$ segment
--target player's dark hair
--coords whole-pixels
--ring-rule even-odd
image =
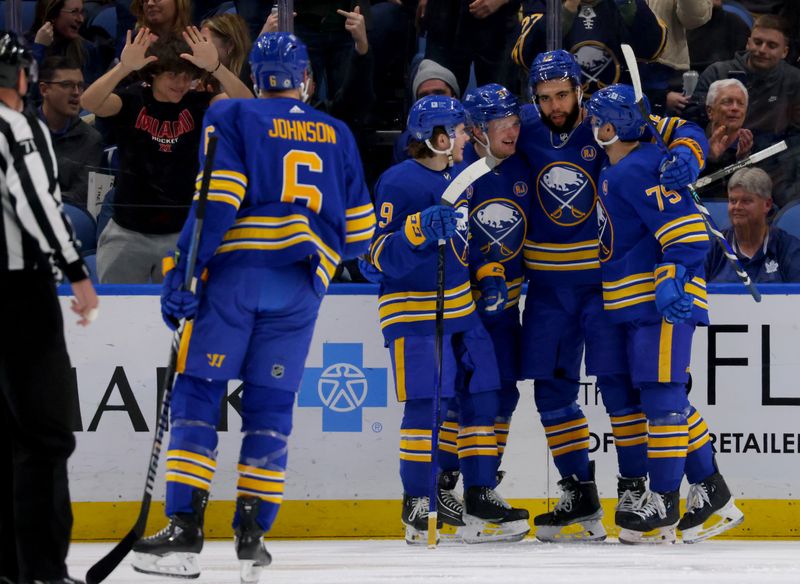
[[[411,139],[406,149],[410,156],[415,159],[431,158],[436,154],[422,141]],[[433,133],[430,140],[432,144],[435,143],[439,135],[443,135],[448,136],[443,126],[437,126],[433,129]]]

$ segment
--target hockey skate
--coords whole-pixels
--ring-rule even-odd
[[[680,518],[679,505],[680,494],[678,490],[662,494],[647,490],[630,511],[620,512],[617,521],[621,529],[619,539],[621,543],[634,544],[674,543],[676,539],[676,526]]]
[[[464,521],[465,526],[459,530],[462,540],[467,543],[510,542],[520,541],[531,530],[528,522],[529,514],[527,510],[518,508],[513,508],[497,494],[495,490],[488,487],[481,487],[475,486],[468,489],[465,495]]]
[[[410,545],[427,544],[429,505],[429,497],[416,497],[404,494],[403,499],[402,520],[405,525],[405,537],[406,543]],[[437,521],[437,528],[441,528],[442,523],[440,516]]]
[[[619,526],[620,516],[621,513],[628,512],[632,510],[646,491],[646,477],[639,477],[629,478],[618,476],[618,484],[617,488],[618,496],[618,501],[615,510],[615,523]]]
[[[462,517],[464,508],[463,503],[456,494],[455,490],[459,477],[459,471],[441,472],[438,478],[437,505],[437,510],[438,516],[444,524],[460,527],[465,525]]]
[[[606,532],[601,521],[603,514],[596,485],[594,481],[594,461],[590,465],[590,481],[580,482],[575,475],[563,479],[558,482],[562,494],[553,511],[539,515],[534,518],[534,523],[536,527],[536,538],[544,542],[557,542],[562,543],[603,541],[606,537]]]
[[[684,543],[696,543],[718,535],[741,524],[745,518],[741,510],[736,507],[735,502],[722,476],[717,471],[704,481],[691,485],[687,498],[687,510],[678,524],[678,528],[682,533],[682,539]]]
[[[258,583],[262,569],[270,564],[272,559],[265,546],[262,538],[264,531],[257,522],[258,512],[261,501],[258,497],[238,497],[237,502],[237,509],[239,520],[238,526],[235,530],[235,545],[237,556],[240,562],[240,584],[253,584]]]
[[[190,579],[199,577],[200,571],[197,556],[203,548],[203,518],[208,499],[208,492],[197,488],[193,493],[192,507],[194,512],[185,514],[180,513],[171,516],[168,525],[156,534],[138,541],[133,547],[135,554],[132,564],[134,570],[142,573]]]

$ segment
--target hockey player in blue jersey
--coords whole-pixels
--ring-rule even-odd
[[[404,404],[400,444],[400,475],[404,491],[402,513],[408,543],[425,543],[427,535],[428,500],[433,424],[432,409],[437,366],[435,354],[435,308],[437,268],[437,239],[447,239],[445,265],[444,337],[441,397],[446,400],[455,396],[456,377],[466,376],[467,381],[459,387],[460,429],[455,444],[464,483],[465,495],[463,516],[442,513],[439,518],[458,527],[458,534],[468,543],[521,539],[529,530],[527,511],[512,508],[494,492],[497,466],[497,443],[494,425],[498,407],[497,394],[500,382],[490,340],[477,315],[470,284],[467,199],[463,194],[453,207],[440,204],[442,192],[464,167],[463,153],[466,140],[464,111],[458,100],[443,96],[426,96],[415,103],[409,112],[408,129],[412,137],[408,147],[411,158],[384,171],[375,186],[378,228],[371,245],[369,259],[380,274],[379,319],[391,358],[397,399]],[[491,293],[488,281],[484,290]]]
[[[194,216],[192,212],[181,234],[176,257],[164,263],[168,270],[162,289],[162,313],[169,326],[175,329],[179,318],[188,318],[181,342],[171,406],[171,432],[166,464],[166,512],[170,524],[157,534],[136,542],[134,568],[139,571],[186,578],[200,575],[196,557],[203,545],[203,515],[215,466],[220,405],[230,379],[242,379],[241,409],[243,437],[239,460],[236,510],[233,521],[237,555],[242,565],[242,582],[256,582],[260,570],[272,561],[261,538],[271,527],[283,499],[288,437],[291,433],[293,408],[322,298],[340,260],[366,252],[375,229],[375,216],[353,136],[345,124],[306,105],[310,69],[306,48],[295,36],[283,32],[260,35],[249,57],[258,100],[227,100],[213,105],[205,115],[203,135],[219,137],[195,271],[203,290],[195,294],[181,288]],[[205,151],[200,150],[200,168],[204,167]]]
[[[618,461],[618,513],[633,506],[645,490],[647,436],[646,420],[629,375],[623,332],[603,313],[597,240],[596,184],[606,155],[594,140],[590,124],[581,105],[581,70],[573,55],[562,50],[539,54],[530,68],[530,83],[535,103],[521,108],[522,128],[518,148],[533,167],[533,197],[524,252],[529,287],[524,311],[521,370],[523,377],[534,379],[534,397],[553,458],[560,475],[561,498],[553,511],[534,518],[537,538],[546,541],[601,540],[606,537],[592,463],[589,459],[589,428],[578,402],[580,365],[585,350],[586,373],[595,376],[612,426]],[[660,179],[672,189],[693,181],[704,161],[705,136],[700,128],[675,117],[654,120],[676,158],[665,166]],[[575,523],[583,525],[583,530],[564,529]]]
[[[691,544],[723,532],[741,523],[744,519],[716,465],[707,427],[688,400],[685,385],[688,380],[692,337],[696,326],[709,324],[704,264],[710,241],[704,220],[686,188],[668,189],[661,182],[660,171],[663,155],[658,145],[639,141],[648,127],[635,100],[633,87],[614,84],[595,93],[587,106],[596,140],[605,150],[610,160],[599,176],[598,226],[604,309],[610,318],[623,326],[633,382],[640,392],[642,406],[648,422],[647,467],[650,485],[636,506],[620,514],[620,540],[626,543],[675,542],[675,526],[682,531],[683,541]],[[684,472],[691,484],[685,516],[679,516],[679,489]]]

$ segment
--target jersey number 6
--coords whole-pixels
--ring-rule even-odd
[[[281,202],[303,204],[312,211],[318,214],[321,210],[323,194],[316,186],[298,182],[298,170],[300,166],[305,166],[310,172],[323,173],[323,161],[316,152],[300,150],[290,150],[283,158],[283,181],[281,195]]]

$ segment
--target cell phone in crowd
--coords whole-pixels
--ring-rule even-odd
[[[729,70],[727,77],[731,79],[736,79],[746,85],[747,83],[747,75],[745,71],[741,70]]]

